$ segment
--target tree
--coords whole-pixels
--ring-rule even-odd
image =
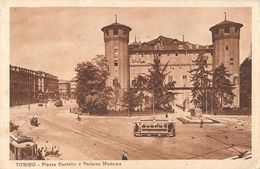
[[[234,92],[233,94],[234,85],[230,80],[231,73],[230,75],[225,65],[223,63],[217,67],[214,71],[213,76],[213,87],[214,95],[220,102],[220,107],[223,108],[223,105],[232,104],[235,96]],[[215,101],[214,103],[216,104]]]
[[[139,75],[137,78],[137,79],[133,85],[133,87],[132,91],[136,93],[137,94],[137,98],[135,99],[139,100],[139,105],[136,106],[140,106],[140,108],[141,112],[143,109],[143,101],[145,98],[145,92],[147,88],[148,80],[145,76],[143,76]]]
[[[210,82],[211,84],[210,76],[212,75],[211,71],[208,70],[208,67],[207,63],[208,57],[203,55],[204,54],[200,54],[197,59],[196,58],[193,62],[196,66],[195,68],[189,71],[191,80],[193,84],[192,93],[192,102],[194,103],[195,107],[200,107],[204,111],[206,110],[207,102],[209,99],[207,98],[210,98]]]
[[[107,77],[108,75],[108,69],[107,60],[105,56],[103,55],[96,55],[95,59],[94,57],[91,63],[97,66],[98,66],[98,67],[102,73],[106,75]]]
[[[157,57],[155,57],[153,63],[151,64],[151,68],[149,68],[149,72],[146,76],[148,80],[147,83],[147,89],[149,93],[153,95],[154,103],[155,108],[160,109],[161,107],[161,105],[169,104],[169,101],[173,99],[174,99],[174,97],[173,93],[171,93],[168,91],[174,89],[175,83],[176,82],[173,82],[165,83],[165,80],[168,74],[170,74],[170,72],[166,72],[168,65],[169,62],[168,62],[163,66],[161,66],[160,61],[161,60]]]
[[[139,95],[137,94],[137,90],[133,88],[130,88],[129,91],[124,92],[123,95],[123,102],[125,107],[128,107],[129,112],[130,111],[134,111],[134,109],[140,105],[140,99],[141,99]]]
[[[106,70],[102,69],[103,68],[90,62],[83,62],[78,64],[75,70],[77,74],[76,77],[77,86],[76,89],[76,100],[80,108],[84,109],[83,110],[93,114],[104,113],[107,111],[107,108],[111,94],[111,88],[106,87],[106,81],[108,77],[108,74]]]
[[[251,107],[251,102],[252,96],[251,98],[252,89],[251,91],[252,79],[252,60],[249,56],[248,58],[246,58],[240,66],[240,107],[252,108]]]

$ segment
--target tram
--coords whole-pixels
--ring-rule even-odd
[[[145,119],[138,121],[134,121],[134,136],[138,137],[147,136],[166,136],[171,137],[175,136],[175,125],[173,122],[173,121],[165,119]]]
[[[10,160],[37,160],[37,145],[33,140],[33,139],[34,138],[28,137],[19,132],[15,132],[10,134]]]

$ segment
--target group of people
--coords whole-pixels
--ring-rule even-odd
[[[37,116],[32,116],[30,119],[30,124],[33,126],[38,126],[39,125]]]
[[[38,147],[37,154],[39,160],[44,160],[46,156],[51,155],[60,156],[59,151],[59,147],[55,146],[52,146],[50,150],[47,146],[39,148]],[[48,141],[45,143],[48,144]]]

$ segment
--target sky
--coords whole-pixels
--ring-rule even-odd
[[[129,8],[123,7],[119,8],[83,7],[44,7],[24,8],[20,7],[18,8],[11,8],[10,17],[10,64],[34,70],[38,70],[45,71],[54,75],[58,76],[59,79],[70,80],[75,76],[75,68],[78,63],[85,61],[89,61],[98,54],[105,54],[103,34],[100,28],[115,22],[115,14],[117,14],[117,22],[131,27],[130,38],[129,43],[133,42],[136,36],[137,40],[142,42],[149,41],[156,38],[161,35],[171,38],[182,40],[182,35],[184,35],[185,41],[195,44],[206,45],[212,45],[210,27],[224,20],[224,12],[227,12],[227,20],[241,23],[244,25],[241,29],[240,44],[240,63],[249,55],[251,40],[251,24],[252,20],[251,13],[251,8],[169,8],[152,7],[142,8]]]

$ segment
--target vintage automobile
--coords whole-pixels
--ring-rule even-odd
[[[175,125],[173,122],[173,121],[166,119],[145,119],[138,121],[134,121],[134,136],[139,136],[137,137],[146,136],[167,136],[171,137],[175,136]]]
[[[37,158],[37,145],[33,140],[33,138],[29,137],[28,137],[17,131],[18,132],[12,132],[10,135],[10,160],[36,160]]]

